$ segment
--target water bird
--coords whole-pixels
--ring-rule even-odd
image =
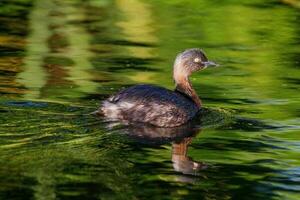
[[[202,106],[202,103],[193,87],[188,77],[194,72],[202,70],[208,67],[219,66],[215,62],[209,61],[203,51],[197,48],[192,49],[188,49],[178,54],[173,65],[173,78],[175,82],[175,90],[173,91],[156,85],[142,84],[132,86],[123,90],[103,101],[100,107],[95,113],[103,115],[107,118],[113,120],[120,120],[128,122],[137,122],[144,123],[160,127],[176,127],[185,124],[195,116]]]

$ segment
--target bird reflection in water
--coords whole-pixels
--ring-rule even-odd
[[[183,138],[180,142],[174,141],[172,144],[172,161],[174,170],[181,173],[188,175],[197,175],[200,170],[206,169],[209,166],[203,162],[195,161],[187,155],[189,146],[192,141],[193,137],[185,137],[187,138]]]
[[[201,128],[191,122],[182,126],[167,128],[157,127],[149,125],[142,124],[134,124],[126,125],[122,132],[137,143],[154,146],[157,146],[165,144],[172,143],[172,161],[174,170],[184,175],[191,175],[189,176],[180,176],[176,178],[180,179],[177,181],[188,182],[193,181],[194,176],[200,176],[199,171],[206,169],[209,166],[203,162],[195,161],[188,156],[188,148],[192,141],[195,136],[201,132]],[[121,124],[118,122],[113,124],[115,126]],[[110,122],[110,126],[113,126]]]

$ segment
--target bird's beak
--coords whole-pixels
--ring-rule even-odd
[[[203,62],[203,63],[205,67],[205,68],[210,67],[217,67],[220,65],[212,61],[205,61],[207,62]]]

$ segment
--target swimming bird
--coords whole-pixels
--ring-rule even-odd
[[[119,120],[131,123],[136,122],[144,123],[160,127],[176,127],[184,124],[193,118],[198,112],[202,105],[201,101],[196,92],[193,88],[189,78],[192,73],[206,68],[212,66],[217,66],[216,62],[209,61],[203,51],[197,48],[188,49],[178,54],[173,65],[173,78],[175,82],[175,90],[173,91],[155,85],[141,84],[129,87],[123,90],[103,101],[100,108],[95,112],[102,115],[111,120]]]

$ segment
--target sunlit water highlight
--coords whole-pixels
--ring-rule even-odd
[[[0,199],[262,199],[279,199],[298,200],[300,193],[300,114],[299,104],[300,28],[299,23],[300,15],[298,1],[199,1],[115,0],[60,0],[2,0],[0,4],[0,193]],[[192,76],[191,81],[205,105],[198,118],[191,124],[173,130],[148,127],[141,125],[129,126],[108,122],[89,114],[99,106],[100,101],[122,88],[139,83],[152,83],[172,89],[171,68],[175,55],[185,48],[202,47],[210,59],[221,63],[222,67],[201,72]]]

